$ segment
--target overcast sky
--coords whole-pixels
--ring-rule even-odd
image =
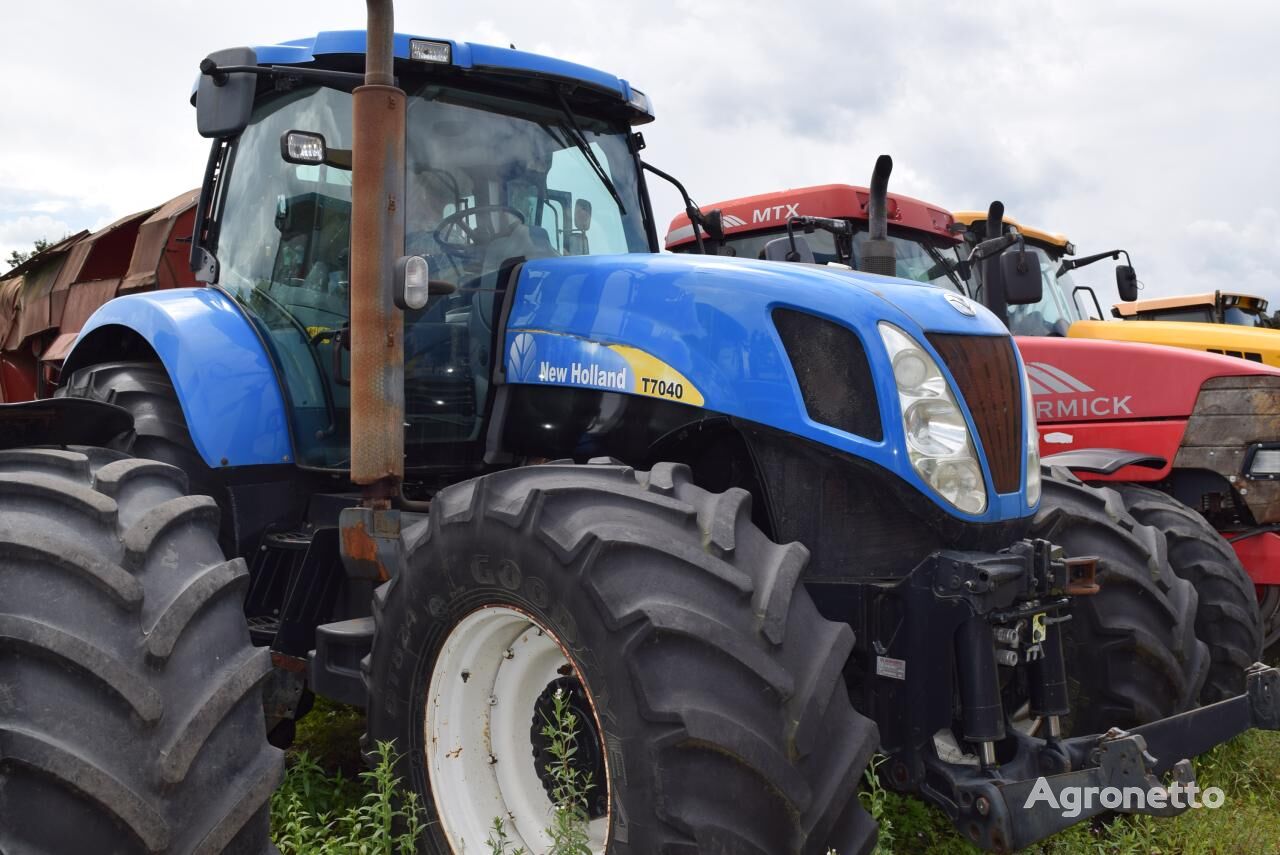
[[[398,31],[515,46],[599,67],[628,79],[651,95],[659,119],[644,129],[650,161],[682,178],[699,203],[816,182],[866,183],[876,155],[889,152],[896,162],[890,188],[953,209],[984,207],[995,197],[1020,221],[1067,233],[1083,255],[1122,246],[1130,251],[1148,295],[1228,287],[1261,292],[1280,307],[1280,203],[1277,199],[1280,69],[1273,43],[1280,32],[1280,4],[1177,2],[966,3],[892,2],[769,2],[710,0],[398,3]],[[0,14],[0,256],[40,238],[100,226],[198,185],[207,152],[187,99],[199,60],[216,48],[281,41],[324,30],[363,27],[363,2],[252,0],[116,2],[7,1]],[[661,232],[682,205],[664,185],[654,187]],[[1097,265],[1089,276],[1106,304],[1115,296],[1109,267]]]

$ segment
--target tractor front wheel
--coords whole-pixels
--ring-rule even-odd
[[[1098,594],[1073,598],[1071,620],[1063,624],[1064,648],[1073,712],[1066,730],[1075,734],[1102,732],[1111,727],[1133,727],[1189,709],[1196,704],[1209,670],[1209,650],[1194,634],[1198,596],[1191,584],[1174,573],[1168,561],[1166,543],[1160,532],[1133,519],[1116,490],[1084,484],[1066,471],[1058,468],[1046,472],[1043,497],[1033,527],[1034,534],[1063,548],[1068,557],[1098,557]]]
[[[868,852],[876,829],[855,795],[866,764],[878,741],[875,725],[852,709],[841,673],[854,641],[849,626],[822,619],[799,580],[809,555],[802,546],[771,543],[750,521],[750,495],[739,489],[713,495],[692,484],[686,467],[668,464],[641,473],[620,465],[553,464],[505,471],[449,487],[433,497],[430,518],[405,529],[409,567],[375,594],[375,644],[367,662],[372,740],[394,740],[402,774],[425,806],[424,852],[440,853],[498,849],[503,835],[511,851],[545,852],[553,842],[549,829],[574,812],[590,852],[825,853],[831,847],[845,855]]]
[[[1207,705],[1243,693],[1246,687],[1246,670],[1262,656],[1263,630],[1254,585],[1230,546],[1202,516],[1169,495],[1150,488],[1129,484],[1118,487],[1127,509],[1139,522],[1156,528],[1165,535],[1170,564],[1174,572],[1194,586],[1199,597],[1195,621],[1197,636],[1208,645],[1211,661],[1208,678],[1199,699]]]

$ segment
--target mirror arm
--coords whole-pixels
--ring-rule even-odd
[[[654,174],[676,187],[686,205],[686,214],[690,220],[697,248],[699,254],[706,254],[700,228],[703,218],[702,212],[694,202],[681,182],[673,176],[644,161],[640,161],[641,168]]]
[[[1059,277],[1068,271],[1083,267],[1105,259],[1118,259],[1120,255],[1124,255],[1128,266],[1132,267],[1131,260],[1127,251],[1122,248],[1079,258],[1064,258],[1055,276]]]

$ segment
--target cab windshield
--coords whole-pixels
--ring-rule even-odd
[[[455,285],[454,293],[433,298],[423,310],[405,313],[406,448],[409,466],[463,463],[482,452],[482,421],[490,391],[497,290],[505,284],[502,273],[520,260],[555,256],[648,251],[635,159],[628,145],[629,128],[578,114],[568,117],[560,106],[544,106],[432,83],[410,93],[407,109],[406,252],[427,257],[431,278]],[[215,234],[220,286],[250,311],[272,350],[289,398],[299,464],[338,469],[348,466],[349,394],[349,264],[351,173],[337,166],[290,164],[281,158],[280,136],[291,129],[324,135],[328,151],[351,148],[351,94],[325,88],[308,88],[261,103],[232,149],[221,188]],[[617,201],[596,168],[606,175],[621,201]],[[590,155],[575,141],[575,124]]]
[[[889,239],[895,248],[898,276],[924,283],[940,285],[963,294],[963,288],[954,271],[954,264],[948,264],[944,256],[950,249],[920,236],[903,232],[890,234]],[[751,258],[764,258],[764,245],[773,239],[786,236],[786,228],[727,237],[720,254]],[[830,232],[816,230],[803,236],[813,251],[818,265],[839,261],[834,237]],[[864,225],[862,229],[854,233],[852,240],[853,266],[858,267],[869,234]],[[691,244],[676,251],[691,252],[696,251],[695,245]]]
[[[1026,249],[1035,254],[1040,268],[1043,286],[1043,294],[1041,300],[1035,304],[1008,306],[1008,327],[1014,335],[1031,336],[1065,336],[1071,324],[1083,318],[1073,296],[1076,287],[1069,271],[1057,276],[1060,260],[1052,255],[1042,247],[1028,243]]]
[[[1268,327],[1268,319],[1265,312],[1253,307],[1230,306],[1223,310],[1224,323],[1228,324],[1255,327]]]

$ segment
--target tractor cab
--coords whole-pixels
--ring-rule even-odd
[[[1177,321],[1199,323],[1210,323],[1267,328],[1271,326],[1267,300],[1257,295],[1218,290],[1204,293],[1151,298],[1115,304],[1112,308],[1112,316],[1124,320],[1155,321]]]
[[[829,184],[750,196],[718,203],[725,237],[710,248],[715,254],[751,258],[766,258],[766,245],[791,233],[802,234],[817,264],[838,264],[861,270],[870,236],[868,210],[871,191],[867,188],[841,184]],[[890,193],[886,196],[887,240],[893,245],[897,276],[964,292],[964,284],[954,253],[959,241],[950,212],[905,195]],[[665,243],[667,250],[679,253],[697,252],[694,229],[687,214],[680,214],[671,221]]]
[[[405,126],[404,253],[425,258],[433,295],[424,306],[407,310],[404,322],[406,456],[409,467],[477,462],[493,364],[495,309],[513,266],[528,259],[650,251],[650,228],[632,127],[652,119],[646,97],[623,81],[592,70],[525,53],[463,43],[413,39],[395,61],[395,71],[407,96]],[[248,310],[285,375],[299,464],[334,469],[344,466],[349,449],[352,162],[352,93],[344,70],[361,68],[364,32],[330,32],[312,39],[253,50],[258,75],[245,127],[218,129],[197,250],[212,258],[206,277]]]
[[[1037,302],[1024,305],[1008,305],[1007,310],[1008,326],[1015,335],[1036,336],[1066,336],[1071,325],[1087,316],[1080,308],[1075,296],[1081,292],[1093,293],[1087,286],[1076,285],[1064,260],[1075,253],[1075,246],[1063,235],[1026,227],[1006,216],[1003,220],[1003,233],[1021,235],[1026,250],[1033,254],[1042,282],[1042,296]],[[976,245],[986,238],[987,211],[961,211],[954,214],[964,239],[955,246],[958,258],[968,258]],[[984,286],[980,265],[974,265],[974,274],[967,284],[971,296],[980,302],[985,302]]]

